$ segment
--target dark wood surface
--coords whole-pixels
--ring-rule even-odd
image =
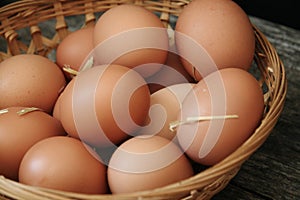
[[[276,49],[285,66],[288,82],[288,90],[284,109],[274,129],[264,144],[243,164],[241,169],[237,175],[232,179],[225,189],[215,196],[212,200],[222,200],[226,199],[235,200],[300,200],[300,115],[300,31],[295,29],[280,25],[257,18],[251,17],[252,22],[266,35],[268,39]]]

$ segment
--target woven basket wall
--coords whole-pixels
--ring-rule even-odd
[[[0,199],[28,199],[32,200],[51,199],[63,200],[72,199],[92,199],[96,200],[105,199],[203,199],[209,199],[224,188],[228,183],[237,173],[242,165],[265,141],[275,125],[283,108],[287,88],[284,67],[276,51],[263,34],[253,25],[256,38],[256,50],[253,67],[258,73],[260,83],[265,92],[265,108],[264,117],[261,124],[249,139],[233,153],[219,163],[202,171],[190,178],[177,183],[153,190],[127,194],[117,195],[85,195],[33,187],[25,185],[19,183],[0,176]],[[98,0],[24,0],[0,8],[0,42],[6,44],[6,49],[0,49],[0,61],[17,54],[24,53],[30,54],[34,53],[49,57],[60,41],[70,33],[67,17],[77,16],[81,16],[83,20],[82,26],[92,26],[96,22],[98,14],[116,5],[126,3],[133,3],[144,7],[158,14],[165,25],[168,26],[171,22],[180,13],[184,6],[188,4],[190,0],[178,0],[172,1],[168,0],[156,1],[148,0],[142,1],[118,0],[114,1],[106,0],[102,1]],[[42,22],[50,21],[55,25],[52,27],[46,27],[52,31],[50,35],[43,29]],[[24,32],[28,32],[26,38],[22,38]]]

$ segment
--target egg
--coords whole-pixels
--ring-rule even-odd
[[[181,108],[181,105],[185,97],[189,92],[196,85],[191,83],[183,83],[179,84],[174,84],[159,90],[151,94],[150,100],[150,104],[149,117],[145,120],[147,125],[141,128],[138,133],[140,135],[157,135],[168,139],[173,141],[173,142],[177,143],[176,134],[169,129],[169,124],[177,119],[177,115]]]
[[[119,146],[119,147],[113,154],[110,160],[107,171],[108,182],[111,192],[115,194],[141,191],[144,190],[153,189],[177,182],[191,177],[194,173],[191,164],[179,147],[172,142],[159,136],[138,136],[128,140]]]
[[[151,93],[153,93],[165,87],[172,85],[183,83],[193,83],[194,79],[190,75],[185,69],[180,60],[178,55],[174,52],[169,51],[171,52],[168,52],[168,56],[166,62],[161,68],[158,72],[151,76],[146,78],[146,82],[147,82]]]
[[[97,148],[118,144],[123,141],[129,138],[138,128],[144,124],[150,105],[150,93],[146,83],[142,76],[135,71],[126,67],[118,65],[102,65],[95,66],[82,72],[71,80],[60,97],[59,107],[60,113],[59,117],[63,126],[68,134],[73,137],[78,138]]]
[[[11,107],[4,109],[0,110],[0,175],[3,175],[7,178],[14,180],[18,180],[18,172],[19,166],[23,157],[29,148],[39,141],[43,139],[55,136],[61,135],[65,135],[65,132],[59,121],[48,114],[44,112],[30,108],[20,107]],[[22,115],[21,111],[25,111]]]
[[[61,68],[68,67],[76,71],[80,71],[82,66],[90,53],[91,53],[94,47],[93,43],[93,39],[94,27],[89,27],[85,28],[79,29],[73,32],[72,32],[64,38],[58,46],[56,50],[56,62]],[[72,76],[72,74],[66,72],[66,76],[70,79]]]
[[[41,109],[48,113],[52,112],[55,103],[60,93],[66,85],[66,81],[63,73],[57,65],[48,59],[39,55],[23,54],[19,55],[13,56],[0,63],[0,91],[1,95],[0,102],[0,109],[16,106],[31,107],[36,107]]]
[[[235,67],[247,70],[250,68],[253,60],[255,48],[255,38],[253,29],[249,18],[243,9],[233,1],[229,0],[194,0],[183,9],[178,18],[175,29],[175,40],[177,49],[181,57],[183,64],[188,72],[198,81],[210,73],[219,69],[230,67]]]
[[[19,182],[28,185],[41,187],[60,190],[63,191],[74,192],[88,194],[102,194],[108,192],[106,173],[106,166],[103,165],[96,153],[88,146],[76,139],[65,136],[56,136],[58,137],[53,137],[42,140],[37,143],[28,150],[21,161],[19,172]]]
[[[263,116],[264,104],[263,92],[257,80],[251,74],[244,70],[237,68],[226,68],[212,73],[197,83],[184,100],[182,104],[182,108],[179,115],[179,120],[174,124],[177,124],[177,138],[181,147],[190,158],[196,162],[205,165],[213,165],[219,162],[238,148],[252,135],[261,122]]]
[[[137,5],[123,4],[114,7],[108,10],[102,15],[100,17],[96,23],[94,34],[94,57],[96,65],[107,64],[116,64],[132,68],[136,68],[141,65],[155,63],[160,64],[164,64],[166,60],[168,51],[168,34],[162,22],[155,14],[143,7]],[[138,72],[144,77],[149,77],[160,69],[160,65],[146,65],[142,67],[139,67]]]

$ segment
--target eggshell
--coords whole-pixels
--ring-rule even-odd
[[[243,9],[233,1],[229,0],[194,0],[183,9],[178,18],[175,29],[176,33],[175,38],[177,49],[182,59],[183,64],[188,72],[198,81],[203,77],[218,69],[214,67],[208,67],[204,61],[199,60],[200,54],[205,54],[204,51],[209,55],[219,69],[230,67],[236,67],[248,70],[250,67],[253,60],[255,44],[255,38],[253,29],[249,18]],[[198,45],[193,47],[190,43],[194,43]],[[207,56],[206,60],[210,60]]]
[[[58,136],[42,140],[30,148],[25,155],[21,163],[19,173],[19,181],[24,184],[64,191],[91,194],[102,194],[107,192],[107,188],[106,167],[101,162],[94,151],[88,146],[76,139],[64,136]]]
[[[177,120],[177,115],[181,108],[181,105],[185,97],[189,92],[196,85],[191,83],[183,83],[179,84],[175,84],[159,90],[152,94],[150,98],[150,105],[149,116],[146,120],[147,125],[140,129],[138,134],[157,135],[168,139],[173,141],[173,142],[177,143],[176,133],[170,130],[169,125],[172,122]]]
[[[26,108],[24,107],[12,107],[5,109],[1,110],[0,119],[0,175],[3,175],[7,178],[14,180],[18,180],[18,171],[21,160],[28,149],[32,146],[37,142],[43,139],[50,137],[61,135],[65,135],[65,132],[59,121],[48,114],[44,112],[40,111],[33,111],[26,114],[20,115],[16,113]]]
[[[58,65],[62,68],[66,66],[77,71],[79,71],[83,63],[88,56],[92,51],[94,47],[93,43],[93,39],[94,27],[90,27],[86,28],[82,28],[70,33],[69,35],[64,38],[58,46],[56,52],[56,61]],[[72,76],[70,74],[66,73],[67,78],[71,78]]]
[[[164,64],[167,58],[168,44],[168,34],[163,24],[157,16],[145,8],[137,5],[124,4],[116,6],[108,10],[102,15],[100,17],[96,23],[94,33],[95,61],[96,65],[107,64],[117,64],[133,68],[145,64],[153,63]],[[160,65],[153,65],[155,66],[148,65],[139,70],[143,77],[147,77],[155,73],[160,69]]]
[[[125,142],[113,153],[107,170],[109,186],[113,194],[135,192],[165,186],[190,177],[193,175],[193,170],[189,161],[179,147],[170,141],[159,136],[139,136],[130,139]]]
[[[1,95],[0,102],[0,109],[14,106],[35,107],[42,109],[48,113],[52,112],[55,103],[60,93],[66,85],[66,81],[62,71],[55,63],[44,57],[37,55],[24,54],[13,56],[0,63],[0,91]]]
[[[118,144],[131,136],[131,134],[144,124],[150,105],[150,93],[145,81],[136,71],[120,65],[103,65],[96,66],[87,70],[83,71],[73,79],[68,84],[61,96],[60,103],[60,118],[63,126],[68,134],[73,137],[80,139],[95,147],[103,147]]]
[[[177,128],[177,136],[179,143],[182,148],[191,159],[201,164],[208,165],[216,164],[238,148],[247,139],[248,139],[260,123],[263,115],[264,106],[264,102],[262,90],[257,81],[251,74],[244,70],[237,68],[226,68],[212,73],[200,81],[186,97],[183,102],[179,118],[179,121],[184,122]],[[205,116],[232,116],[232,118],[227,118],[199,121],[188,121],[188,117],[203,117]]]

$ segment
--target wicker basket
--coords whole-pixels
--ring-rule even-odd
[[[202,171],[190,178],[164,187],[148,191],[118,195],[85,195],[33,187],[10,180],[0,176],[0,199],[28,199],[32,200],[51,199],[63,200],[72,199],[92,199],[96,200],[105,199],[194,199],[209,199],[224,188],[228,183],[237,173],[244,162],[261,146],[273,129],[283,108],[285,98],[287,89],[287,84],[284,67],[275,50],[262,33],[253,25],[256,38],[256,51],[254,61],[254,70],[258,72],[258,76],[261,85],[265,93],[265,108],[264,117],[260,125],[249,139],[233,153],[217,164]],[[62,39],[70,32],[67,22],[67,17],[78,16],[83,16],[83,25],[90,26],[94,24],[97,18],[97,14],[119,4],[128,3],[134,3],[147,8],[154,12],[159,14],[161,19],[166,26],[170,24],[171,19],[176,18],[183,8],[190,1],[186,0],[177,0],[173,1],[167,0],[156,1],[148,0],[143,1],[141,0],[132,1],[128,0],[106,0],[102,1],[96,0],[23,0],[0,8],[0,42],[8,44],[6,49],[0,49],[0,61],[17,54],[24,53],[31,54],[33,53],[45,56],[49,56],[57,46]],[[43,21],[53,21],[53,35],[49,36],[46,35],[40,25]],[[20,42],[22,30],[29,31],[28,42]]]

